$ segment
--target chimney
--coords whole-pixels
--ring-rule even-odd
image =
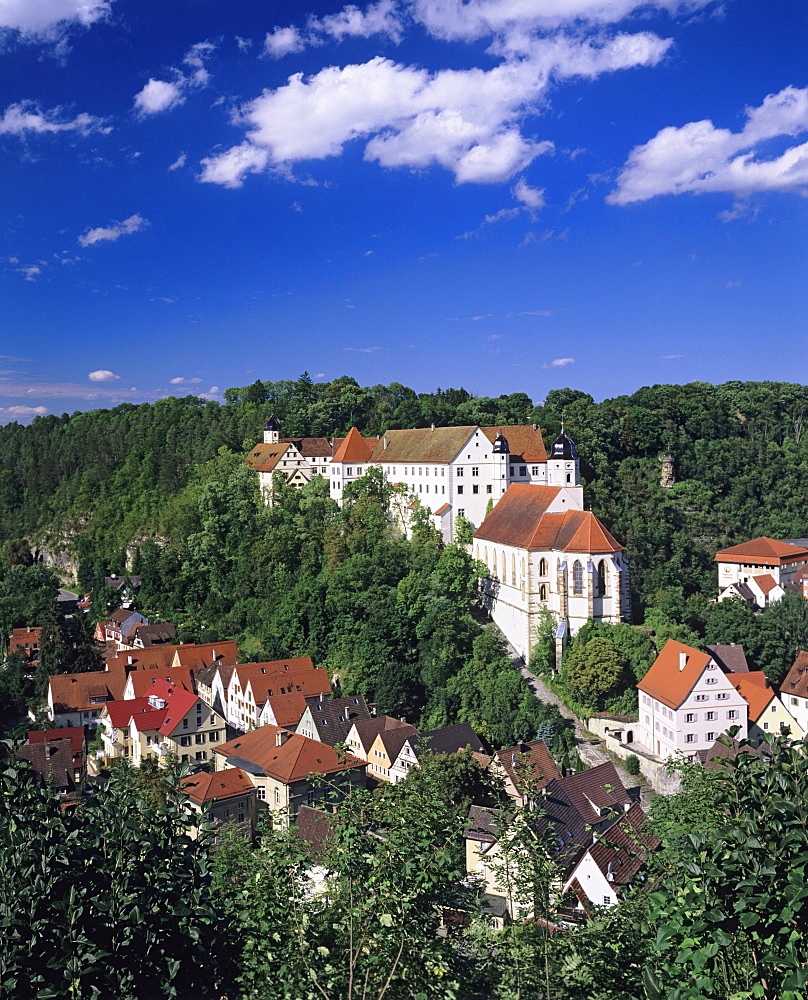
[[[679,668],[680,672],[684,670],[686,666],[688,657],[686,652],[684,650],[680,650],[679,655]]]
[[[127,665],[132,665],[133,663],[133,659],[132,655],[128,655],[127,660]]]
[[[532,423],[532,428],[534,432],[538,430],[538,426],[536,423]]]
[[[388,440],[386,436],[386,434],[383,438],[383,449],[386,450],[388,446]]]
[[[434,432],[435,428],[435,426],[433,422],[431,425],[431,432]]]
[[[214,647],[212,650],[212,656],[214,664],[217,658],[216,654],[216,650]]]
[[[275,745],[277,747],[281,747],[285,742],[289,735],[287,731],[283,730],[279,730],[276,734]]]

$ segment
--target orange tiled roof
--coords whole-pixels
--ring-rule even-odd
[[[714,561],[726,563],[765,565],[770,566],[779,566],[797,561],[808,560],[808,549],[786,542],[763,536],[756,539],[736,545],[720,551],[716,555]]]
[[[173,650],[177,665],[199,669],[214,662],[222,666],[232,666],[236,664],[238,654],[237,643],[233,641],[221,641],[205,644],[186,643],[164,648]]]
[[[256,445],[247,457],[247,464],[256,471],[265,473],[272,472],[285,454],[290,445],[283,442],[272,444],[261,443]]]
[[[311,774],[327,774],[354,768],[366,767],[366,763],[350,755],[339,755],[328,745],[298,734],[291,734],[278,726],[268,725],[251,731],[215,748],[214,752],[227,759],[234,758],[256,765],[267,775],[287,784],[304,780]],[[279,733],[283,741],[280,746],[276,745]]]
[[[275,695],[266,699],[267,703],[271,706],[277,725],[281,727],[295,726],[299,723],[307,707],[307,703],[305,694],[295,692],[287,695]]]
[[[187,667],[172,667],[168,666],[135,670],[131,672],[130,677],[132,684],[134,698],[146,697],[154,691],[154,686],[157,681],[167,681],[189,692],[194,692],[193,671]]]
[[[348,462],[361,463],[367,463],[371,460],[371,456],[379,440],[378,438],[364,438],[356,427],[352,427],[345,438],[341,440],[334,453],[332,463],[344,463]]]
[[[561,494],[561,488],[526,484],[512,484],[474,534],[475,539],[539,551],[552,550],[593,554],[621,551],[622,547],[591,512],[575,510],[556,512],[548,511]]]
[[[768,707],[775,696],[775,692],[769,687],[764,671],[750,671],[750,672],[728,675],[728,678],[748,704],[748,713],[750,721],[756,722]]]
[[[315,668],[311,657],[295,657],[282,660],[237,665],[235,669],[242,692],[250,685],[256,705],[262,705],[267,699],[275,696],[299,693],[304,696],[331,693],[330,681],[326,670],[322,668]]]
[[[202,772],[186,777],[181,783],[182,791],[198,804],[202,805],[208,802],[237,796],[252,792],[254,787],[247,774],[240,767],[231,767],[211,773]]]
[[[752,579],[765,596],[767,595],[778,585],[774,578],[769,573],[752,577]]]
[[[638,689],[673,709],[677,709],[685,700],[703,672],[711,658],[708,654],[670,639],[660,652],[646,675],[637,685]],[[680,669],[680,652],[684,652],[686,656],[684,669]]]
[[[50,690],[55,711],[59,713],[100,708],[103,702],[98,702],[91,705],[91,697],[105,698],[110,701],[122,699],[126,678],[126,671],[121,667],[105,671],[98,671],[66,675],[56,675],[49,678]]]

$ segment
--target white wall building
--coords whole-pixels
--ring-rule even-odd
[[[780,599],[786,590],[793,590],[803,594],[802,572],[808,567],[808,543],[804,540],[781,541],[764,536],[720,551],[714,556],[718,569],[719,601],[736,595],[761,608]]]

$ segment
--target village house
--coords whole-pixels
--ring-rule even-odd
[[[305,697],[331,695],[331,685],[326,670],[315,667],[310,657],[296,657],[282,660],[237,665],[230,678],[225,697],[227,723],[237,729],[243,731],[259,726],[276,724],[275,708],[280,708],[285,725],[296,725],[306,708]],[[288,711],[292,703],[288,701],[282,704],[273,702],[277,696],[301,696],[294,704],[300,713],[293,723]]]
[[[592,513],[581,509],[580,490],[562,486],[512,485],[475,532],[470,548],[472,555],[486,565],[489,574],[483,581],[484,601],[494,621],[520,656],[528,660],[536,640],[537,630],[547,612],[553,613],[559,624],[557,636],[563,644],[589,620],[617,623],[630,619],[629,569],[621,546]]]
[[[54,675],[50,677],[47,696],[47,715],[56,727],[71,727],[86,726],[93,730],[97,727],[102,709],[106,703],[122,699],[127,677],[125,666],[119,663],[107,670],[67,675]]]
[[[78,727],[28,731],[26,742],[14,749],[14,757],[19,760],[27,760],[35,771],[52,786],[55,791],[64,796],[73,796],[80,792],[86,777],[86,760],[84,727]]]
[[[295,730],[299,734],[333,746],[344,743],[354,722],[371,718],[371,714],[362,695],[339,698],[311,697],[305,698],[306,706]]]
[[[503,780],[505,793],[520,806],[528,806],[551,781],[563,777],[545,743],[541,739],[527,743],[523,743],[494,752],[489,768],[490,772]]]
[[[783,703],[798,728],[795,737],[799,732],[808,734],[808,651],[799,650],[787,675],[780,686],[780,695]]]
[[[489,758],[483,756],[486,748],[469,723],[464,722],[421,733],[416,731],[405,738],[401,747],[389,768],[389,780],[394,783],[404,780],[412,768],[417,767],[427,755],[442,754],[453,754],[466,749],[478,757],[478,764]]]
[[[185,809],[197,816],[200,823],[205,822],[214,826],[213,845],[219,844],[222,831],[226,828],[232,829],[247,840],[253,840],[257,817],[257,792],[247,773],[238,767],[228,767],[213,773],[201,771],[182,779],[180,789],[189,799]],[[191,829],[190,834],[192,839],[198,839],[198,830]]]
[[[274,476],[279,475],[286,485],[299,488],[312,479],[314,475],[327,476],[333,453],[333,444],[324,438],[281,438],[280,425],[273,414],[264,427],[263,442],[255,446],[248,456],[247,464],[258,473],[259,483],[265,502],[271,501]]]
[[[421,737],[415,726],[405,725],[404,726],[380,730],[376,735],[369,749],[367,758],[369,775],[378,780],[386,782],[395,782],[395,778],[391,773],[393,766],[398,759],[405,741],[410,737],[415,739]]]
[[[119,648],[124,649],[142,649],[157,646],[171,645],[174,641],[176,634],[176,628],[173,624],[165,623],[148,624],[137,623],[124,636]]]
[[[142,624],[148,625],[148,619],[139,612],[127,607],[120,607],[109,615],[106,620],[98,623],[95,634],[96,640],[100,642],[114,642],[119,650],[124,647],[124,637],[133,629],[135,625]]]
[[[388,716],[380,716],[354,722],[348,732],[345,742],[354,756],[367,762],[369,760],[370,752],[379,733],[391,729],[407,728],[409,730],[415,729],[404,721]]]
[[[223,719],[206,705],[193,693],[162,679],[153,679],[148,696],[113,702],[105,705],[101,714],[102,736],[105,757],[109,760],[119,757],[125,758],[134,766],[139,766],[145,757],[152,755],[163,765],[168,755],[173,753],[180,762],[203,763],[211,759],[212,750],[225,738],[225,724]]]
[[[787,710],[777,692],[771,686],[763,670],[732,674],[728,678],[747,703],[748,737],[760,746],[768,737],[781,734],[787,729],[793,739],[803,739],[805,733],[795,718]]]
[[[664,760],[680,753],[693,760],[697,752],[709,748],[716,739],[733,727],[738,727],[738,738],[746,738],[748,732],[747,715],[747,702],[709,653],[669,640],[637,687],[639,692],[639,719],[634,733],[627,732],[624,742],[638,741],[649,753]]]
[[[216,771],[229,767],[238,767],[244,770],[257,790],[258,802],[273,813],[282,829],[294,821],[302,805],[330,805],[353,786],[364,787],[366,763],[349,754],[340,755],[327,745],[273,725],[267,725],[251,731],[215,748]],[[321,785],[315,776],[325,779]]]
[[[718,569],[719,601],[733,597],[739,597],[760,609],[780,599],[788,589],[806,596],[804,592],[808,578],[808,539],[780,541],[765,536],[719,551],[714,558]]]
[[[39,661],[39,654],[42,628],[29,626],[13,629],[8,643],[8,655],[18,654],[25,658],[26,662],[31,665],[36,665]]]

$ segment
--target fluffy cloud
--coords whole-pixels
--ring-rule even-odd
[[[87,27],[103,18],[110,12],[111,0],[1,0],[0,5],[0,29],[15,30],[26,36],[37,38],[53,39],[61,30],[73,24]]]
[[[194,378],[176,377],[170,379],[170,384],[174,385],[197,384],[202,382],[202,378]]]
[[[632,150],[607,201],[612,204],[625,205],[666,194],[725,192],[744,198],[756,192],[771,191],[808,193],[808,142],[791,145],[779,155],[767,159],[763,145],[774,139],[793,138],[808,131],[808,88],[787,87],[778,93],[767,96],[760,106],[746,109],[746,126],[739,132],[718,128],[709,120],[692,122],[680,127],[665,127],[647,143]],[[739,216],[734,212],[727,219]]]
[[[273,31],[268,33],[265,39],[265,52],[274,58],[280,58],[286,55],[301,51],[305,48],[306,44],[304,39],[296,27],[276,27]]]
[[[517,183],[512,190],[513,197],[523,203],[527,208],[535,210],[543,208],[545,204],[544,193],[544,189],[531,188],[522,177]]]
[[[131,234],[142,230],[151,224],[138,213],[120,222],[112,222],[109,226],[90,229],[85,233],[77,238],[82,248],[104,241],[116,241],[123,235]]]
[[[29,417],[47,414],[49,412],[47,407],[43,406],[37,406],[13,405],[6,407],[0,407],[0,417],[8,418],[12,419]]]
[[[664,56],[671,42],[647,32],[595,39],[566,36],[531,40],[529,55],[516,57],[506,54],[500,64],[490,69],[441,70],[434,73],[378,56],[363,64],[328,67],[309,77],[294,73],[285,85],[268,91],[240,109],[233,121],[247,130],[244,142],[202,161],[201,180],[238,188],[248,173],[274,168],[284,170],[296,162],[340,155],[346,142],[365,141],[365,159],[390,168],[422,169],[437,165],[453,173],[458,183],[500,183],[508,180],[553,146],[523,134],[520,123],[540,109],[552,81],[581,76],[592,78],[604,73],[631,67],[656,65]],[[391,14],[391,5],[379,4],[363,17],[376,13],[379,25]],[[293,37],[272,35],[279,52]],[[339,15],[350,25],[355,12],[351,7]],[[540,193],[527,194],[535,200]]]
[[[83,112],[72,119],[63,119],[61,107],[43,111],[35,101],[25,101],[8,106],[0,119],[0,134],[21,135],[28,133],[43,134],[65,132],[77,132],[83,135],[96,131],[107,133],[111,130],[101,118],[97,118]]]
[[[210,75],[205,65],[216,49],[216,44],[205,40],[192,46],[183,58],[183,63],[193,71],[187,74],[178,69],[172,69],[173,80],[163,80],[150,78],[148,82],[134,98],[134,110],[141,117],[162,113],[183,104],[186,98],[186,93],[189,88],[206,86],[210,81]]]
[[[541,365],[542,369],[567,367],[568,366],[575,363],[575,359],[570,357],[563,358],[556,358],[548,362]]]
[[[95,382],[106,382],[118,380],[122,377],[109,370],[101,369],[88,373],[88,380]]]

